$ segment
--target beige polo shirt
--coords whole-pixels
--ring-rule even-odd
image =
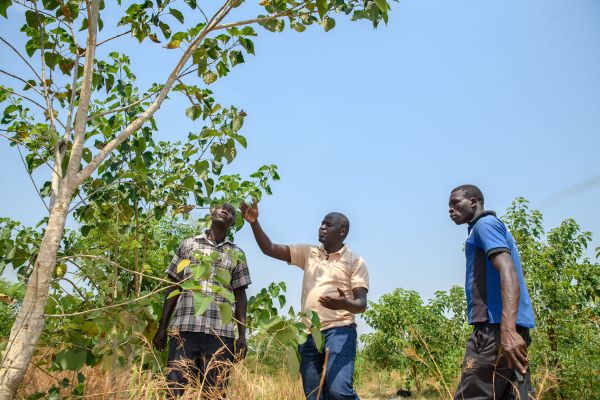
[[[321,296],[339,297],[338,286],[348,298],[353,299],[352,289],[361,287],[368,289],[369,280],[367,268],[364,259],[345,246],[337,252],[328,255],[322,246],[302,245],[290,245],[291,263],[304,270],[303,284],[301,298],[301,305],[302,311],[311,310],[317,313],[321,322],[321,330],[350,324],[355,322],[353,313],[343,310],[331,310],[321,306],[317,299]]]

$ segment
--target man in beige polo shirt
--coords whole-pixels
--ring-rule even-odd
[[[344,241],[349,231],[349,220],[345,215],[335,212],[327,214],[321,223],[319,230],[319,240],[322,246],[304,245],[282,245],[273,243],[262,229],[258,221],[258,208],[255,202],[252,206],[243,203],[240,207],[244,219],[250,224],[257,243],[264,254],[297,266],[304,270],[301,304],[303,311],[312,310],[318,314],[321,322],[321,329],[325,339],[325,348],[329,348],[329,356],[326,376],[321,399],[316,399],[324,362],[324,354],[317,351],[311,334],[299,348],[301,359],[300,371],[302,377],[304,392],[308,400],[318,400],[359,399],[353,388],[353,377],[357,337],[354,314],[365,312],[367,303],[368,275],[365,261],[345,246]]]

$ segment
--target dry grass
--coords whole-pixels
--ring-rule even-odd
[[[130,371],[104,371],[99,366],[92,368],[86,367],[81,371],[86,375],[85,394],[79,398],[94,399],[140,399],[149,400],[165,398],[166,381],[164,374],[142,371],[135,367]],[[231,369],[229,384],[225,394],[228,399],[259,400],[304,400],[300,379],[291,377],[284,367],[272,373],[266,373],[247,362],[235,364]],[[355,385],[362,400],[388,399],[395,398],[395,393],[403,379],[397,372],[371,371],[368,379],[363,378]],[[72,381],[76,379],[74,374],[63,372],[50,375],[38,368],[29,367],[23,384],[17,394],[17,399],[25,399],[35,393],[45,393],[60,380],[67,378]],[[190,384],[181,400],[194,399],[217,399],[219,395],[202,395],[201,384],[197,381],[195,386]],[[414,396],[410,399],[422,400],[439,398],[433,395],[425,397]],[[71,387],[61,390],[63,395],[70,393]]]

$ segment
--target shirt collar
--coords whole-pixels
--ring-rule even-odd
[[[203,233],[194,237],[194,239],[198,240],[202,240],[207,242],[211,244],[216,247],[219,247],[225,244],[228,244],[233,245],[233,244],[227,237],[226,235],[225,239],[221,242],[217,243],[209,239],[208,238],[207,230]]]
[[[319,252],[323,254],[328,259],[339,259],[343,256],[347,249],[347,246],[345,245],[339,250],[335,252],[331,253],[327,253],[322,244],[319,247]]]
[[[496,213],[493,211],[489,210],[485,210],[482,214],[469,223],[468,226],[469,230],[471,230],[476,223],[477,222],[482,218],[489,215],[496,216]]]

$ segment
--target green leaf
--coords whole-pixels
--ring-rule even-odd
[[[10,0],[0,0],[0,15],[1,15],[6,18],[7,18],[7,9],[11,4],[12,6],[12,1]]]
[[[84,148],[82,152],[82,158],[83,158],[85,162],[89,163],[92,159],[92,154],[90,149],[88,148]]]
[[[319,24],[324,28],[325,32],[327,32],[334,28],[335,26],[335,21],[334,19],[330,17],[326,17],[326,18],[322,20]]]
[[[195,181],[194,177],[190,176],[188,176],[182,181],[183,186],[190,190],[194,190],[196,181]]]
[[[182,292],[178,289],[176,289],[169,293],[169,295],[165,298],[168,299],[169,299],[179,295]]]
[[[382,13],[387,13],[388,7],[386,0],[373,0]]]
[[[220,316],[222,324],[225,325],[229,324],[232,320],[233,314],[233,309],[231,304],[227,303],[221,303],[217,306],[219,307]]]
[[[318,0],[316,1],[318,12],[320,19],[323,19],[324,16],[327,11],[327,1],[325,0]]]
[[[183,24],[184,22],[184,17],[182,13],[178,10],[173,8],[169,8],[169,13],[176,18],[179,22]]]
[[[235,297],[233,293],[227,289],[221,286],[217,285],[209,285],[210,289],[215,293],[221,296],[230,302],[234,302],[235,301]]]
[[[177,273],[180,273],[192,262],[188,259],[184,259],[180,261],[176,269]]]
[[[87,350],[83,349],[76,350],[63,350],[55,354],[55,358],[53,364],[53,369],[61,370],[66,371],[77,371],[81,369],[85,364],[87,357]]]
[[[207,279],[203,276],[205,276],[207,270],[207,266],[199,264],[197,264],[189,268],[192,273],[195,280],[201,281]]]
[[[217,80],[217,75],[211,71],[207,71],[207,72],[203,74],[203,79],[206,84],[209,85],[213,83]]]
[[[297,332],[298,332],[297,328],[293,325],[288,325],[288,326],[281,330],[277,332],[275,336],[275,340],[284,345],[286,345],[291,341],[297,337]]]
[[[316,347],[319,352],[322,352],[323,347],[324,343],[324,337],[320,330],[314,326],[313,325],[310,330]]]
[[[288,367],[290,374],[294,377],[298,376],[300,368],[300,357],[298,351],[297,346],[289,346],[288,349],[287,355]]]
[[[220,283],[228,287],[231,283],[231,274],[229,270],[224,268],[215,268],[215,280],[216,280]]]
[[[211,304],[214,299],[215,298],[211,295],[212,296],[206,296],[201,293],[194,293],[193,298],[193,302],[195,311],[195,315],[198,316],[204,314],[209,305]]]
[[[166,48],[170,49],[174,49],[179,47],[181,42],[181,40],[177,39],[172,39],[166,46]]]

